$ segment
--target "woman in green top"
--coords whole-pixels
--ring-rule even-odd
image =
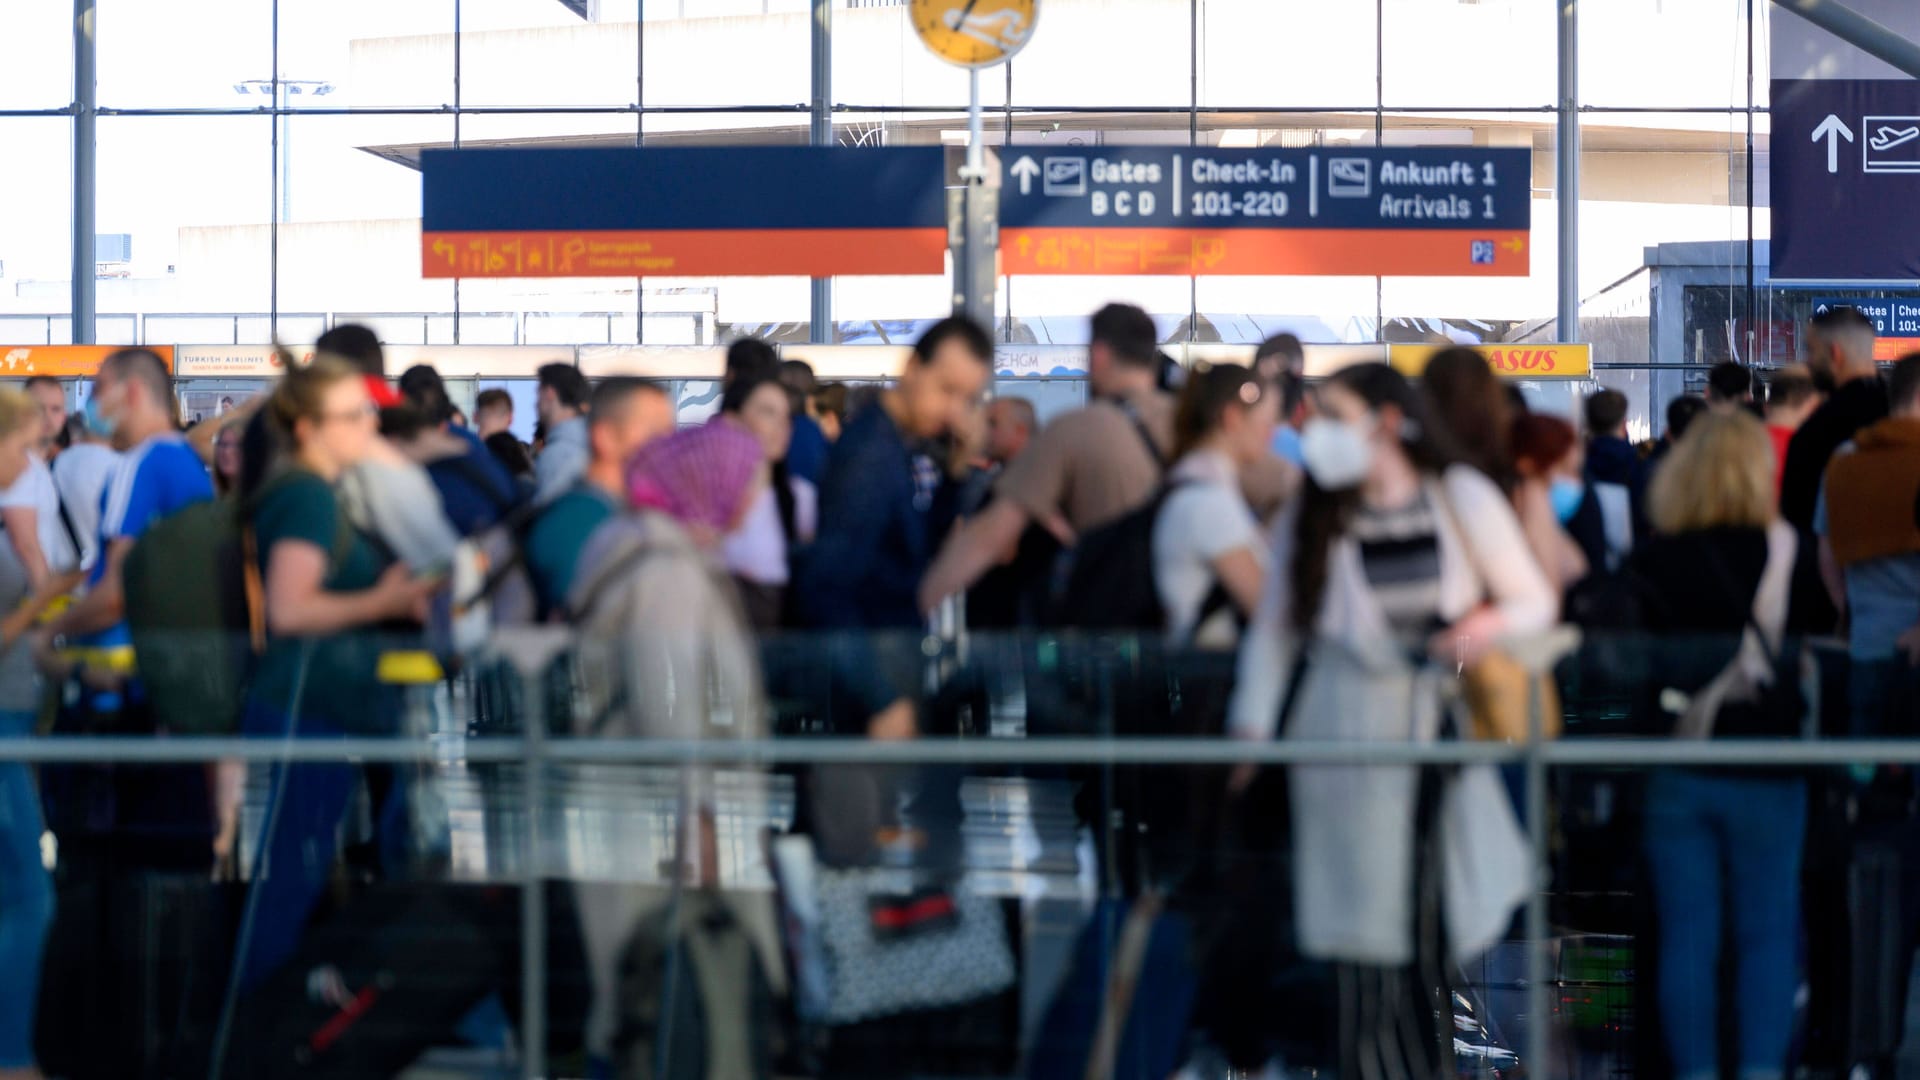
[[[261,575],[268,646],[250,690],[245,730],[256,735],[339,735],[354,721],[392,711],[374,677],[373,650],[357,635],[397,620],[422,621],[437,581],[415,578],[404,565],[391,564],[351,526],[333,488],[342,472],[366,458],[377,431],[377,412],[359,371],[323,355],[304,368],[289,368],[264,408],[267,423],[276,440],[275,461],[251,461],[243,472],[242,495]],[[238,958],[242,987],[257,983],[292,953],[330,870],[338,830],[353,790],[355,770],[347,764],[302,764],[278,768],[253,896],[254,923]]]

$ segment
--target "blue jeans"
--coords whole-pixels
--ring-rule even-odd
[[[339,845],[339,832],[354,791],[358,773],[352,764],[302,763],[275,766],[267,803],[267,816],[259,844],[236,960],[238,986],[244,991],[253,988],[289,959],[300,943],[318,900],[324,892]],[[241,727],[247,735],[284,737],[292,721],[281,711],[250,702]],[[323,719],[301,716],[300,737],[339,736],[339,731]]]
[[[43,954],[54,910],[52,884],[42,862],[41,843],[44,821],[31,770],[22,762],[0,762],[0,973],[0,1068],[24,1068],[34,1064],[32,1041]],[[34,730],[34,713],[0,711],[0,736],[22,737]]]
[[[1806,822],[1807,791],[1804,780],[1675,769],[1654,773],[1647,788],[1645,841],[1658,924],[1658,1004],[1675,1080],[1713,1080],[1718,1077],[1718,996],[1723,914],[1730,914],[1738,1075],[1744,1080],[1769,1080],[1783,1075],[1789,1046],[1796,981],[1801,858]]]

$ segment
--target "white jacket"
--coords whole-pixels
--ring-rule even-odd
[[[575,660],[586,703],[575,724],[575,735],[659,739],[757,739],[769,735],[769,718],[755,642],[725,572],[669,516],[651,511],[617,515],[596,530],[582,548],[568,606],[576,615],[578,638]],[[635,930],[666,905],[683,901],[668,878],[643,868],[637,877],[617,871],[575,883],[594,996],[585,1031],[590,1051],[609,1054],[619,1019],[617,1006],[620,962]],[[703,851],[703,823],[719,815],[719,791],[730,791],[727,815],[752,823],[769,817],[755,785],[726,785],[711,767],[643,768],[596,764],[581,765],[573,777],[617,802],[623,793],[635,800],[635,815],[646,812],[646,796],[678,774],[677,842],[690,860]],[[776,918],[770,893],[731,887],[717,897],[741,921],[776,989],[784,988]],[[719,770],[739,778],[762,771],[744,765]]]
[[[1318,958],[1385,965],[1412,963],[1412,873],[1417,769],[1406,766],[1314,766],[1291,769],[1297,931],[1302,951]],[[1438,735],[1444,678],[1431,667],[1416,669],[1402,654],[1365,576],[1357,541],[1343,536],[1330,549],[1326,590],[1300,695],[1284,738],[1318,741],[1429,742]],[[1499,607],[1510,637],[1545,631],[1557,616],[1557,599],[1530,552],[1512,507],[1494,484],[1476,470],[1456,465],[1426,487],[1435,505],[1440,554],[1440,614],[1451,623],[1484,601]],[[1454,957],[1468,958],[1495,941],[1532,884],[1525,841],[1491,767],[1473,767],[1449,786],[1439,819],[1443,910]],[[1241,738],[1271,739],[1301,641],[1293,626],[1291,576],[1299,509],[1295,503],[1276,524],[1274,555],[1262,603],[1242,642],[1228,729]]]

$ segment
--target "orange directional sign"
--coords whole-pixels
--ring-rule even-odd
[[[1012,274],[1156,274],[1525,276],[1530,270],[1531,155],[1525,149],[1332,147],[1243,149],[1099,146],[1013,149],[1000,192],[1003,271]]]
[[[58,377],[90,377],[97,374],[104,358],[126,347],[115,345],[0,345],[0,378],[26,378],[38,375]],[[172,369],[174,349],[170,346],[144,346],[159,356]]]

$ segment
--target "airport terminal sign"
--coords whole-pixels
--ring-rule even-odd
[[[1165,274],[1526,276],[1529,271],[1532,152],[1523,148],[1367,148],[1235,149],[1103,146],[1009,151],[1001,192],[1002,268],[1008,274]]]
[[[422,154],[423,194],[422,274],[426,277],[541,277],[934,274],[944,271],[947,245],[944,149],[937,146],[863,149],[767,146],[728,148],[616,148],[429,150]]]
[[[27,378],[35,376],[73,377],[90,377],[98,373],[101,364],[106,357],[126,346],[109,345],[0,345],[0,378]],[[173,346],[141,346],[151,350],[171,369],[174,362]]]
[[[1920,83],[1910,79],[1777,79],[1772,82],[1771,273],[1774,279],[1884,281],[1920,281],[1920,154]]]
[[[1815,297],[1810,304],[1814,315],[1824,314],[1835,307],[1854,307],[1874,324],[1876,336],[1874,359],[1893,363],[1920,347],[1920,299],[1905,297],[1884,298],[1878,297]]]

